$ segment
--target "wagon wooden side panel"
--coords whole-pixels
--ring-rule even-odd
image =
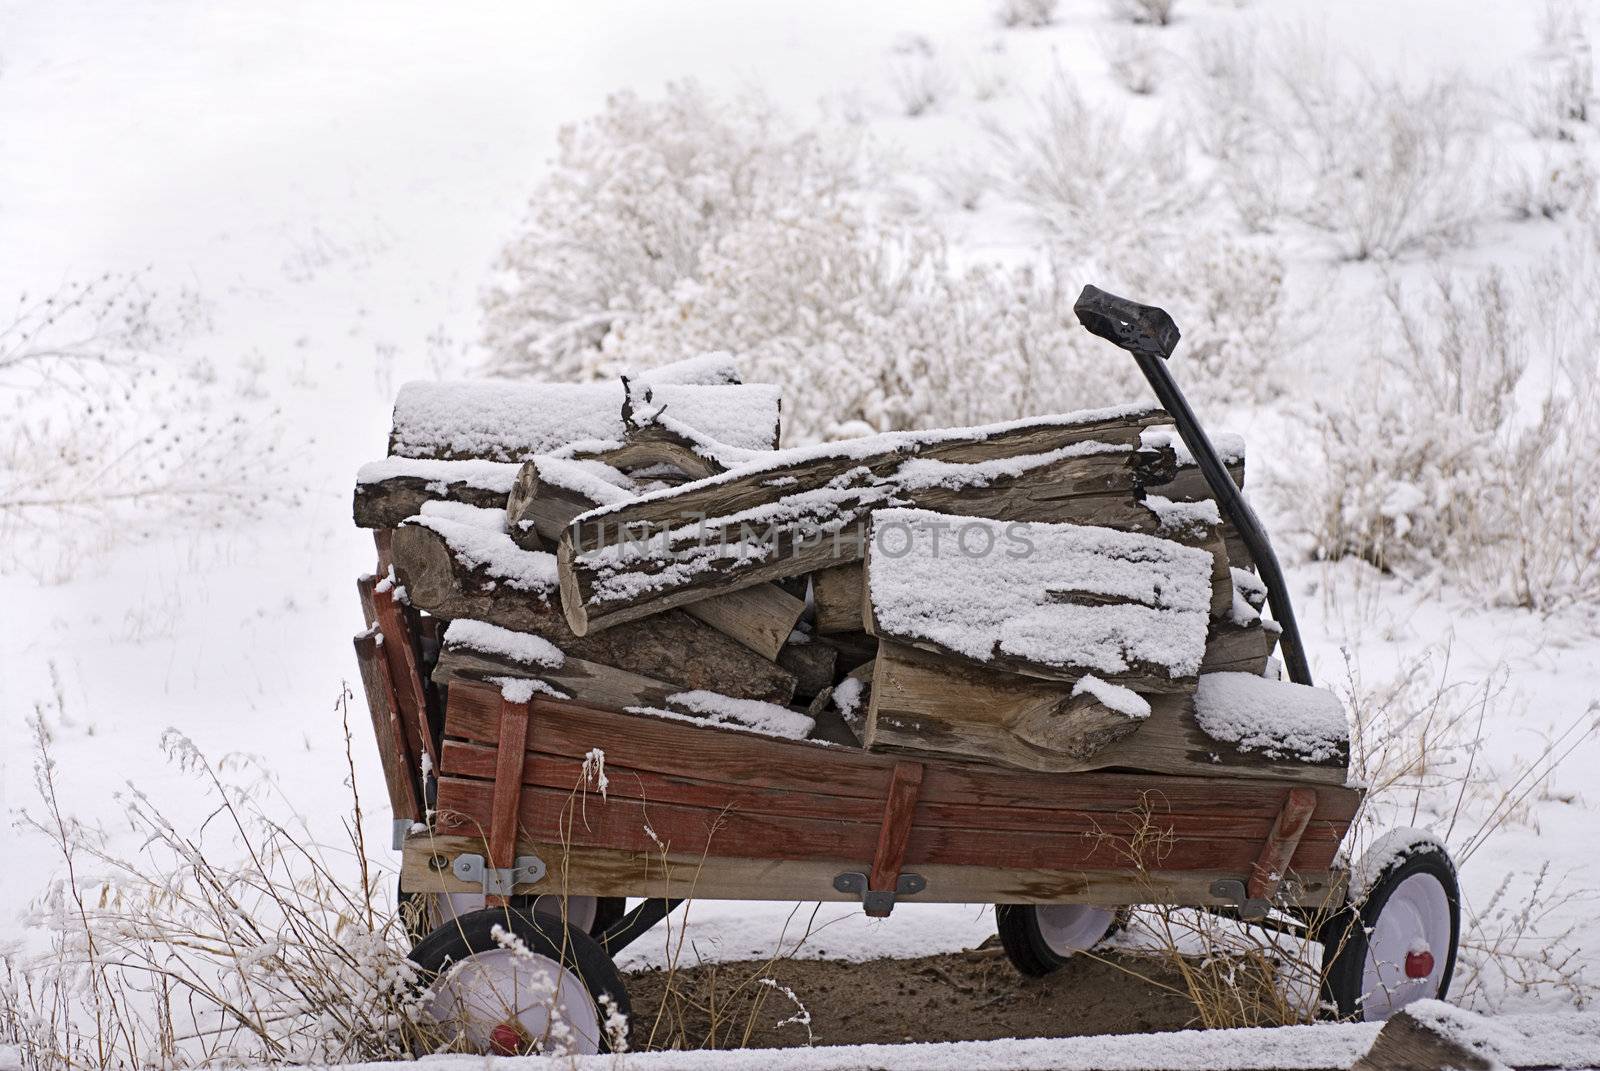
[[[1229,903],[1210,889],[1219,880],[1251,881],[1274,833],[1288,827],[1296,834],[1286,853],[1289,897],[1318,904],[1333,890],[1332,863],[1360,796],[1344,787],[1097,772],[1061,777],[938,760],[923,761],[597,710],[574,703],[536,699],[529,703],[517,809],[517,853],[537,855],[549,868],[543,880],[517,891],[716,898],[857,899],[833,886],[841,873],[873,874],[872,885],[885,885],[900,873],[916,874],[926,886],[909,897],[920,902],[1121,902]],[[480,851],[493,832],[495,785],[504,702],[498,688],[462,682],[451,685],[433,831],[407,841],[406,880],[410,888],[465,891],[447,865],[461,851]],[[595,748],[604,752],[605,791],[597,787]],[[909,828],[888,830],[896,809],[910,814]],[[1303,810],[1284,825],[1285,808]],[[920,771],[908,788],[907,767]]]

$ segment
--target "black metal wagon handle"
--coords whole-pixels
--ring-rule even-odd
[[[1073,308],[1085,330],[1131,352],[1161,405],[1170,416],[1227,519],[1234,525],[1253,557],[1266,588],[1273,616],[1281,629],[1280,642],[1288,675],[1293,682],[1310,686],[1312,680],[1282,571],[1262,524],[1233,481],[1165,364],[1179,342],[1180,332],[1170,315],[1160,308],[1139,304],[1086,284]]]

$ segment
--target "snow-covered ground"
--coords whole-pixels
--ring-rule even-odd
[[[976,122],[1021,123],[1055,67],[1073,71],[1085,92],[1153,121],[1172,94],[1130,97],[1107,74],[1104,2],[1067,0],[1051,28],[1002,31],[988,3],[656,3],[453,5],[394,3],[70,3],[0,6],[0,304],[106,271],[144,271],[144,285],[161,296],[193,295],[202,311],[180,351],[215,371],[209,396],[277,439],[276,454],[209,457],[214,472],[291,487],[259,517],[186,524],[157,538],[64,543],[71,557],[0,576],[0,810],[35,808],[27,717],[43,712],[70,810],[120,837],[117,790],[131,780],[187,820],[213,806],[159,752],[161,731],[176,726],[209,754],[253,754],[319,834],[338,841],[347,798],[336,699],[355,673],[349,638],[360,624],[353,579],[372,562],[371,541],[348,521],[355,468],[382,454],[395,387],[409,378],[468,374],[481,355],[479,295],[553,149],[558,126],[590,116],[623,87],[654,95],[670,80],[694,77],[719,93],[757,87],[802,121],[822,114],[861,122],[907,173],[960,150],[986,151]],[[1464,809],[1463,825],[1478,824],[1551,740],[1577,724],[1576,749],[1467,861],[1462,874],[1468,913],[1519,909],[1546,865],[1560,902],[1534,921],[1533,949],[1560,932],[1580,949],[1556,973],[1600,980],[1600,841],[1589,774],[1600,761],[1592,702],[1600,693],[1600,633],[1589,607],[1543,616],[1512,609],[1483,610],[1452,587],[1387,580],[1365,566],[1297,564],[1290,570],[1318,679],[1346,684],[1347,657],[1371,686],[1433,651],[1430,673],[1493,690],[1478,759],[1497,778]],[[1182,0],[1180,23],[1157,33],[1174,69],[1199,35],[1241,21],[1324,36],[1383,70],[1465,74],[1491,84],[1538,47],[1538,13],[1520,0],[1238,4]],[[884,922],[835,906],[805,952],[836,957],[904,956],[970,947],[994,931],[987,908],[905,906]],[[1339,265],[1307,241],[1282,244],[1294,292],[1325,297],[1314,320],[1312,389],[1338,380],[1371,315],[1339,304],[1345,294],[1371,294],[1371,265]],[[958,90],[923,117],[904,116],[889,70],[906,35],[922,35],[956,74],[981,61],[1003,65],[1007,89],[987,103]],[[695,904],[694,945],[702,956],[743,957],[771,950],[791,905]],[[26,937],[17,913],[58,867],[44,838],[10,830],[0,880],[0,940]],[[1024,257],[1041,239],[1013,205],[942,214],[962,255]],[[1534,264],[1558,241],[1564,223],[1490,221],[1449,262],[1463,266]],[[1217,406],[1208,416],[1248,434],[1254,464],[1291,446],[1295,430],[1265,411]],[[1480,986],[1479,1003],[1550,1010],[1571,1006],[1573,987]],[[376,755],[357,719],[357,761],[370,804],[382,790]],[[369,812],[371,842],[387,843],[388,816]],[[659,943],[644,940],[626,962],[659,960]]]

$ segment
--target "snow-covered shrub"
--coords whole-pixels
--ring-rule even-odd
[[[1039,102],[1035,117],[1019,131],[995,129],[993,135],[1004,158],[1008,190],[1048,228],[1061,251],[1075,256],[1130,249],[1174,232],[1203,195],[1203,189],[1188,179],[1185,137],[1179,129],[1160,124],[1141,137],[1130,135],[1119,112],[1089,105],[1068,75],[1059,71]]]
[[[160,296],[149,293],[140,277],[108,274],[83,282],[71,282],[45,295],[22,295],[9,314],[0,313],[0,546],[0,570],[19,567],[46,581],[70,577],[82,556],[176,520],[211,527],[221,515],[257,508],[283,491],[266,474],[275,448],[276,412],[245,412],[239,396],[247,388],[220,382],[210,363],[181,356],[183,342],[206,328],[207,309],[195,294]],[[247,459],[255,476],[247,480],[238,466]]]
[[[1267,52],[1255,85],[1238,78],[1218,81],[1195,98],[1205,115],[1197,124],[1222,160],[1221,184],[1251,230],[1268,230],[1280,216],[1295,219],[1324,234],[1339,257],[1352,260],[1392,257],[1412,251],[1460,244],[1483,213],[1487,191],[1481,178],[1485,152],[1483,111],[1467,87],[1446,81],[1416,86],[1400,79],[1382,79],[1347,68],[1315,43],[1291,40]]]
[[[1166,26],[1171,23],[1177,0],[1108,0],[1109,13],[1114,19],[1157,26]]]
[[[1534,57],[1519,95],[1514,90],[1509,103],[1513,115],[1534,138],[1576,141],[1578,126],[1588,123],[1594,94],[1594,82],[1592,48],[1578,10],[1568,4],[1546,4],[1541,22],[1542,51]]]
[[[1536,165],[1511,169],[1500,190],[1501,201],[1516,219],[1542,219],[1553,220],[1572,212],[1586,212],[1594,203],[1597,179],[1585,154],[1559,155],[1545,152]]]
[[[606,333],[642,313],[647,295],[667,292],[681,280],[698,278],[702,253],[722,237],[749,223],[800,205],[819,212],[861,188],[859,145],[849,136],[791,130],[761,101],[717,101],[689,83],[670,86],[662,99],[648,101],[627,93],[611,97],[601,115],[561,130],[555,167],[531,197],[526,222],[501,254],[502,279],[485,296],[485,342],[491,352],[488,370],[500,374],[534,374],[553,379],[584,379],[591,371],[588,362]]]
[[[960,153],[947,155],[932,167],[930,177],[944,200],[951,205],[964,211],[975,211],[983,198],[995,185],[996,179],[988,160],[975,154]]]
[[[303,824],[262,802],[271,791],[237,758],[215,765],[172,729],[162,742],[175,766],[195,775],[213,801],[208,819],[181,827],[144,794],[132,789],[122,801],[137,847],[125,853],[114,848],[104,832],[65,815],[43,717],[33,721],[37,750],[36,779],[42,810],[21,823],[53,843],[65,872],[30,910],[30,922],[49,947],[37,953],[0,956],[0,975],[13,984],[0,991],[0,1045],[16,1045],[22,1071],[327,1064],[406,1057],[438,1047],[422,1013],[406,933],[392,901],[393,881],[368,870],[357,796],[348,843],[329,849],[313,842]],[[243,777],[223,772],[244,766]]]
[[[1050,25],[1054,20],[1059,0],[1001,0],[996,9],[996,17],[1004,27],[1042,27]]]
[[[1120,28],[1101,37],[1111,77],[1122,88],[1135,95],[1148,95],[1154,93],[1161,80],[1160,62],[1162,58],[1161,50],[1148,32],[1130,28]]]
[[[702,351],[711,345],[737,353],[748,377],[785,385],[785,435],[795,441],[904,427],[972,424],[1123,400],[1136,388],[1122,361],[1107,365],[1070,312],[1077,290],[1052,274],[984,265],[956,273],[937,234],[923,225],[886,228],[855,209],[819,214],[798,209],[729,234],[706,254],[703,276],[680,283],[644,317],[606,337],[603,367],[617,369]]]
[[[1256,120],[1259,59],[1255,35],[1232,28],[1195,34],[1190,64],[1192,71],[1188,97],[1194,104],[1190,116],[1190,128],[1200,149],[1211,157],[1223,160],[1232,158]]]
[[[1600,330],[1592,299],[1600,289],[1600,271],[1593,246],[1575,248],[1537,276],[1516,282],[1493,270],[1468,285],[1442,277],[1428,297],[1418,298],[1390,285],[1388,335],[1393,341],[1370,367],[1350,376],[1346,396],[1317,403],[1308,432],[1319,456],[1299,465],[1288,490],[1322,557],[1358,556],[1384,569],[1439,569],[1490,602],[1547,610],[1600,593],[1600,393],[1594,357]]]
[[[889,72],[891,84],[903,115],[915,118],[933,111],[958,90],[958,80],[939,55],[929,47],[926,51],[918,50],[896,56],[890,63]]]
[[[974,423],[1119,401],[1144,394],[1126,362],[1116,360],[1081,330],[1070,310],[1082,279],[995,265],[953,266],[937,231],[918,213],[893,215],[860,176],[866,165],[858,156],[825,149],[822,135],[798,141],[770,114],[761,124],[680,87],[661,105],[616,99],[599,121],[563,134],[563,146],[586,145],[582,155],[564,147],[564,168],[536,198],[530,214],[541,224],[512,244],[506,257],[520,283],[489,298],[491,371],[557,379],[584,379],[653,365],[713,349],[734,352],[747,377],[785,386],[785,434],[790,442],[894,428]],[[650,164],[654,182],[632,181],[629,161],[678,159],[661,147],[701,139],[724,147],[700,155],[696,180],[712,191],[746,191],[711,200],[702,218],[665,163]],[[677,214],[690,222],[671,230],[699,241],[690,255],[687,237],[670,245],[672,258],[651,258],[644,245],[651,221]],[[618,252],[604,264],[588,255],[588,245]],[[599,301],[607,284],[626,300]]]
[[[1005,92],[1009,84],[1010,77],[1004,41],[998,39],[980,51],[966,63],[966,74],[970,93],[974,100],[985,102],[995,99]]]

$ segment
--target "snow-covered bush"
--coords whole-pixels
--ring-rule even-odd
[[[930,47],[925,50],[916,50],[894,57],[889,66],[890,80],[902,113],[908,117],[919,117],[934,110],[958,90],[958,80],[938,54]]]
[[[393,880],[368,871],[357,797],[347,844],[331,849],[313,843],[302,823],[270,813],[267,787],[237,757],[214,765],[174,730],[162,742],[174,764],[196,776],[212,799],[209,819],[181,827],[144,794],[132,789],[121,802],[138,846],[126,854],[114,848],[105,833],[65,814],[43,716],[34,721],[40,810],[22,823],[53,843],[65,871],[30,911],[30,922],[49,945],[43,952],[0,956],[0,1045],[16,1045],[22,1071],[343,1063],[398,1058],[439,1048],[423,1013],[405,929],[392,900]]]
[[[836,150],[823,134],[795,137],[770,113],[755,119],[746,105],[722,106],[695,90],[678,86],[659,104],[616,98],[598,120],[563,133],[562,168],[534,198],[531,228],[506,250],[515,282],[487,299],[492,372],[578,380],[661,363],[712,349],[733,352],[747,377],[785,386],[785,433],[790,441],[903,427],[974,423],[1118,401],[1144,393],[1125,362],[1110,360],[1077,323],[1070,310],[1081,281],[1050,270],[952,265],[937,231],[919,214],[892,217],[863,177],[869,165],[852,144]],[[660,223],[675,239],[651,244]]]
[[[270,478],[269,460],[275,449],[276,412],[247,412],[238,402],[244,387],[220,382],[211,363],[181,357],[182,342],[205,329],[207,309],[193,293],[169,297],[151,294],[140,277],[108,274],[83,282],[71,282],[45,295],[22,295],[9,314],[0,313],[0,541],[0,570],[18,567],[45,581],[69,577],[86,555],[180,518],[209,527],[224,513],[249,512],[285,491]],[[248,482],[238,466],[247,460],[253,462]]]
[[[996,9],[996,16],[1002,25],[1008,27],[1042,27],[1050,25],[1054,20],[1059,0],[1001,0]]]
[[[1070,312],[1076,291],[1052,274],[984,265],[954,272],[937,235],[925,226],[882,227],[861,212],[843,209],[822,215],[798,210],[740,229],[707,252],[702,277],[682,282],[644,317],[605,339],[605,367],[618,369],[718,347],[736,352],[748,377],[785,385],[785,435],[797,441],[907,427],[970,424],[1125,400],[1134,383],[1119,361],[1108,369]]]
[[[601,115],[561,130],[555,167],[531,197],[526,222],[501,255],[502,279],[485,296],[485,342],[491,352],[489,370],[499,374],[534,374],[553,379],[584,379],[591,371],[588,362],[606,333],[642,313],[648,297],[700,276],[702,253],[722,237],[749,223],[801,205],[818,212],[861,189],[859,144],[845,134],[791,131],[762,101],[717,101],[689,83],[670,86],[662,99],[647,101],[627,92],[611,97]]]
[[[1120,28],[1101,37],[1102,46],[1107,56],[1108,67],[1114,81],[1125,90],[1136,95],[1148,95],[1154,93],[1161,80],[1160,64],[1162,57],[1161,50],[1148,32],[1130,28]]]
[[[1279,218],[1293,218],[1324,234],[1338,257],[1353,260],[1393,257],[1415,250],[1445,247],[1465,241],[1483,212],[1487,191],[1482,180],[1485,146],[1482,109],[1467,87],[1446,81],[1417,86],[1400,79],[1383,79],[1349,69],[1316,44],[1290,41],[1271,53],[1254,83],[1241,74],[1208,80],[1212,86],[1195,98],[1205,114],[1198,125],[1223,162],[1221,180],[1243,221],[1253,230],[1266,230]]]
[[[1168,26],[1172,21],[1177,0],[1108,0],[1109,13],[1114,19],[1157,26]]]
[[[930,177],[942,198],[952,206],[965,211],[975,211],[986,194],[996,185],[996,179],[988,160],[975,154],[949,154],[931,168]]]
[[[1308,430],[1318,457],[1299,466],[1288,490],[1322,557],[1358,556],[1384,569],[1439,569],[1488,601],[1545,610],[1600,594],[1600,392],[1594,357],[1600,330],[1592,299],[1600,290],[1600,272],[1592,237],[1539,274],[1517,282],[1493,270],[1468,285],[1442,277],[1426,298],[1389,286],[1389,345],[1371,367],[1351,376],[1346,396],[1317,404]]]
[[[1585,154],[1560,155],[1545,152],[1534,166],[1513,168],[1503,182],[1500,192],[1501,201],[1515,218],[1523,220],[1540,218],[1553,220],[1572,212],[1586,213],[1594,203],[1597,179]]]
[[[1041,98],[1034,118],[1019,131],[996,129],[992,132],[1004,159],[1009,192],[1033,212],[1062,251],[1072,256],[1097,255],[1109,249],[1118,256],[1176,231],[1205,192],[1188,177],[1186,139],[1180,130],[1161,123],[1140,138],[1129,133],[1119,112],[1089,105],[1070,77],[1059,71]]]

